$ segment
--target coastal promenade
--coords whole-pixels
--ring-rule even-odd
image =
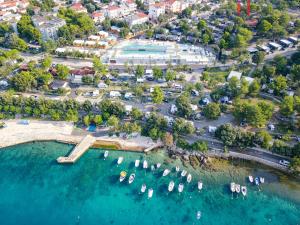
[[[62,157],[57,158],[57,162],[60,163],[75,163],[90,147],[94,144],[96,140],[95,137],[94,137],[90,135],[86,135],[81,141],[74,149],[70,154],[70,155],[66,157],[60,156]]]

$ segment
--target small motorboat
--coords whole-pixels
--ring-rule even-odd
[[[169,192],[173,191],[175,183],[173,182],[175,181],[170,181],[169,185],[168,186],[168,190]]]
[[[265,181],[264,177],[259,177],[260,183],[262,183],[262,185]]]
[[[133,174],[131,174],[128,181],[130,185],[134,180],[135,178],[135,176],[134,172]]]
[[[236,184],[235,187],[236,193],[240,193],[241,188],[240,184]]]
[[[244,197],[245,196],[247,195],[247,190],[246,186],[241,186],[241,191]]]
[[[161,163],[157,163],[156,166],[157,169],[161,167]]]
[[[120,182],[123,182],[126,177],[127,173],[126,171],[122,171],[120,174],[120,179],[119,177]]]
[[[184,187],[184,186],[181,182],[178,187],[178,192],[181,193],[183,191]]]
[[[117,163],[119,165],[123,162],[124,158],[125,157],[119,157]]]
[[[109,153],[110,152],[106,151],[104,153],[104,160],[108,157]]]
[[[141,192],[144,193],[146,190],[146,184],[143,184],[141,188]]]
[[[201,211],[198,211],[196,217],[198,221],[201,217]]]
[[[148,191],[148,197],[149,199],[152,198],[153,194],[153,189],[151,187]]]
[[[258,187],[259,183],[259,178],[257,176],[254,181],[255,181],[255,185],[257,185]]]
[[[179,172],[180,168],[179,166],[176,166],[175,169],[176,172]]]
[[[188,174],[187,178],[187,182],[190,183],[192,179],[192,175],[190,174]]]
[[[145,159],[143,162],[143,168],[146,169],[148,168],[148,163]]]
[[[135,167],[138,168],[140,163],[140,160],[135,160]]]
[[[230,189],[233,194],[236,190],[235,185],[235,184],[236,183],[232,182],[230,184]]]
[[[163,176],[163,177],[168,175],[171,171],[169,169],[165,169],[162,176]]]
[[[253,180],[253,176],[249,175],[249,177],[248,178],[250,183],[253,183],[254,179]]]
[[[203,183],[200,181],[198,181],[198,190],[202,190],[203,187]]]
[[[188,171],[184,170],[181,172],[181,175],[182,177],[186,176],[187,172]]]
[[[153,165],[151,165],[151,171],[154,171],[155,170],[155,166]]]

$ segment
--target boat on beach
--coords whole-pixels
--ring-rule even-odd
[[[184,170],[181,172],[181,175],[182,177],[186,176],[187,172],[188,171]]]
[[[179,172],[180,168],[179,166],[176,166],[175,169],[176,172]]]
[[[262,185],[265,181],[264,177],[259,177],[260,183],[262,183]]]
[[[108,157],[109,153],[110,152],[106,151],[104,153],[104,160]]]
[[[140,163],[140,160],[135,160],[135,167],[138,168]]]
[[[119,157],[117,163],[119,165],[123,162],[124,158],[125,157]]]
[[[178,192],[181,193],[183,191],[184,187],[184,186],[181,182],[178,187]]]
[[[146,169],[148,168],[148,163],[145,159],[143,162],[143,168]]]
[[[245,196],[247,195],[247,187],[245,186],[241,186],[241,191],[244,197]]]
[[[188,174],[187,178],[187,182],[190,183],[192,179],[192,175],[190,174]]]
[[[235,184],[236,183],[232,182],[230,184],[230,189],[233,194],[236,190],[235,185]]]
[[[169,169],[165,169],[162,176],[163,176],[163,177],[168,175],[171,171]]]
[[[168,186],[168,190],[169,192],[173,191],[175,183],[173,182],[175,181],[170,181],[169,185]]]
[[[198,190],[202,190],[203,187],[203,183],[200,181],[198,181]]]
[[[250,183],[253,183],[254,179],[253,180],[253,176],[249,175],[248,178]]]
[[[255,185],[257,185],[258,187],[259,183],[259,178],[257,176],[255,179]]]
[[[134,172],[133,174],[131,174],[128,181],[130,185],[134,180],[135,178],[135,176]]]
[[[151,171],[154,171],[155,170],[155,166],[153,165],[151,165]]]
[[[143,184],[141,188],[141,192],[144,193],[146,190],[146,184]]]
[[[126,177],[127,173],[126,171],[121,171],[119,181],[122,182],[123,182]]]
[[[151,187],[148,191],[148,199],[152,198],[153,194],[153,189]]]
[[[161,163],[157,163],[156,166],[157,169],[161,167]]]
[[[240,188],[241,188],[240,184],[235,184],[235,187],[236,193],[240,193]]]

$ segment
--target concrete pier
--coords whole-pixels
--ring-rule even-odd
[[[90,135],[86,135],[81,141],[74,149],[70,154],[70,155],[65,157],[61,156],[62,157],[57,158],[57,162],[60,163],[75,163],[89,148],[93,145],[96,140],[95,137],[94,137]]]

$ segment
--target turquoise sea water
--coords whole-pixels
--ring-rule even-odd
[[[280,224],[293,225],[300,224],[300,184],[295,182],[281,182],[286,178],[267,169],[245,164],[239,167],[230,165],[219,171],[206,171],[199,169],[186,168],[193,174],[193,180],[189,185],[172,171],[169,176],[162,178],[161,174],[164,168],[174,168],[176,164],[182,166],[179,161],[165,163],[168,159],[162,152],[154,153],[147,155],[117,151],[111,151],[108,158],[103,161],[103,150],[91,149],[75,165],[58,165],[55,160],[58,156],[66,155],[74,146],[52,142],[38,142],[10,147],[0,151],[0,225],[38,225],[81,224],[88,225],[125,224],[136,225],[143,224],[147,225],[212,224]],[[146,159],[152,164],[158,162],[163,163],[159,171],[152,172],[134,168],[134,160],[139,158]],[[248,194],[246,198],[230,194],[228,184],[233,181],[248,185]],[[266,176],[266,183],[261,187],[261,191],[247,183],[245,178],[249,173]],[[136,173],[136,179],[130,186],[127,181],[119,184],[119,174],[121,170]],[[154,189],[153,199],[148,199],[146,194],[138,194],[143,182]],[[176,187],[172,193],[167,193],[167,185],[171,179],[175,181]],[[178,194],[177,189],[179,182],[185,182],[184,193]],[[204,185],[202,191],[198,192],[196,185],[199,179],[203,180]],[[115,161],[120,156],[124,156],[124,161],[118,168]],[[202,211],[200,220],[195,219],[197,211]]]

